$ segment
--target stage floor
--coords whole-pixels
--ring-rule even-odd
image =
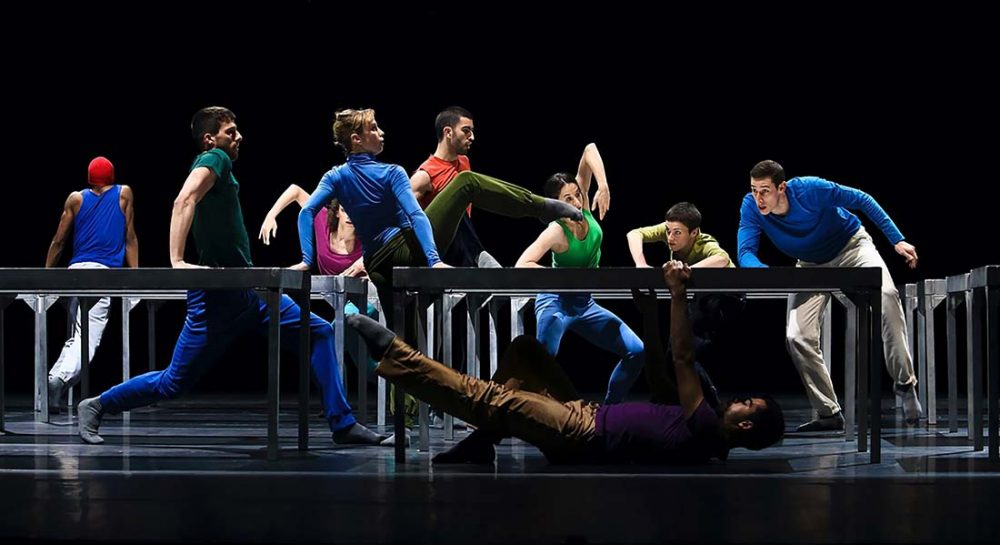
[[[788,433],[781,445],[758,453],[736,448],[726,463],[687,467],[610,466],[553,466],[533,446],[511,439],[499,446],[496,466],[431,466],[429,456],[449,446],[441,429],[432,429],[430,453],[410,449],[406,464],[395,464],[390,447],[335,447],[320,418],[311,419],[311,450],[296,451],[294,405],[282,408],[282,459],[269,463],[264,454],[266,423],[260,398],[196,396],[133,412],[129,418],[107,417],[101,431],[105,445],[82,445],[64,413],[49,424],[34,423],[25,400],[10,402],[6,435],[0,435],[0,539],[50,541],[254,542],[417,543],[646,543],[681,542],[818,543],[873,542],[1000,542],[1000,465],[988,463],[985,451],[974,452],[963,427],[957,434],[948,433],[946,417],[936,428],[903,426],[897,416],[885,415],[881,465],[874,465],[841,435]],[[809,416],[804,397],[781,398],[790,430]]]

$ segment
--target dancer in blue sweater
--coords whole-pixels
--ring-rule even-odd
[[[879,267],[882,271],[882,332],[887,370],[894,380],[897,397],[901,398],[906,421],[912,424],[919,420],[922,409],[915,393],[916,379],[908,350],[903,309],[894,283],[884,262],[858,217],[848,210],[860,210],[876,224],[911,269],[916,267],[918,259],[915,247],[909,243],[879,204],[867,193],[816,177],[797,177],[786,181],[784,170],[777,162],[766,160],[755,165],[751,171],[751,192],[743,198],[738,236],[738,254],[740,267],[766,267],[757,257],[761,233],[765,234],[780,251],[797,260],[797,267]],[[789,296],[786,344],[805,386],[811,404],[819,417],[798,427],[798,431],[842,430],[844,421],[829,373],[824,365],[820,347],[821,320],[830,296],[825,293],[800,293]]]

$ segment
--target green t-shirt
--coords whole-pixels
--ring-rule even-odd
[[[601,255],[601,245],[603,237],[603,231],[588,209],[583,209],[582,213],[589,225],[588,233],[584,240],[578,240],[569,228],[562,222],[557,222],[563,229],[568,242],[568,250],[561,253],[552,252],[552,267],[563,267],[598,268]]]
[[[720,255],[725,256],[728,261],[726,267],[729,268],[735,267],[727,252],[724,251],[714,237],[702,231],[696,238],[691,250],[683,261],[689,265],[695,264],[709,257]],[[637,230],[642,237],[642,243],[662,242],[666,245],[666,223],[661,223],[656,225],[640,228]],[[670,259],[674,258],[672,250]]]
[[[201,153],[194,161],[190,170],[206,166],[218,177],[213,186],[196,206],[192,229],[198,255],[198,264],[215,267],[252,267],[248,234],[245,227],[239,200],[239,185],[232,173],[232,161],[226,153],[218,148]]]

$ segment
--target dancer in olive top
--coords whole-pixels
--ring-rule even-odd
[[[556,197],[582,211],[583,221],[553,221],[523,253],[517,263],[516,267],[541,267],[539,263],[547,252],[552,252],[552,267],[598,268],[600,259],[603,232],[591,213],[591,208],[597,208],[602,219],[610,204],[610,194],[602,159],[595,144],[587,144],[575,177],[565,173],[557,173],[546,180],[544,193],[551,197]],[[616,354],[622,358],[610,377],[605,403],[621,402],[641,372],[644,358],[642,341],[620,318],[596,303],[590,294],[570,293],[563,294],[541,293],[536,299],[537,338],[553,356],[557,354],[562,337],[567,330],[573,330],[598,346]],[[592,206],[588,195],[592,179],[596,179],[598,187]]]
[[[648,267],[642,248],[643,244],[661,242],[665,243],[670,251],[670,259],[680,260],[693,267],[735,267],[728,254],[723,250],[715,238],[700,229],[702,217],[700,211],[692,203],[680,202],[669,208],[666,214],[665,222],[651,226],[631,230],[627,235],[628,247],[637,267]]]

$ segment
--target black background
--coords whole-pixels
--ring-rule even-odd
[[[5,57],[6,251],[0,253],[2,267],[41,267],[66,195],[85,186],[86,165],[97,154],[113,160],[118,182],[133,186],[141,266],[168,267],[167,236],[172,203],[196,152],[189,134],[190,116],[201,106],[224,105],[235,111],[245,139],[235,169],[256,266],[289,265],[299,260],[294,213],[281,216],[277,239],[267,248],[255,240],[263,215],[290,182],[312,191],[323,172],[344,159],[331,143],[330,123],[335,109],[372,106],[388,140],[380,159],[412,170],[434,150],[433,118],[440,109],[456,103],[474,112],[477,132],[470,158],[474,169],[538,190],[547,174],[575,169],[584,144],[596,142],[605,160],[613,202],[604,225],[603,266],[631,265],[624,237],[629,229],[658,222],[669,205],[687,199],[701,208],[705,228],[734,255],[738,214],[752,164],[767,157],[783,163],[789,175],[818,175],[871,193],[920,252],[920,268],[910,272],[876,228],[865,220],[897,283],[954,274],[1000,260],[990,220],[995,173],[986,168],[996,142],[996,93],[987,84],[995,67],[996,39],[989,34],[983,12],[911,8],[879,12],[823,3],[810,12],[706,6],[698,8],[569,5],[564,11],[515,4],[393,8],[296,1],[258,7],[162,2],[73,7],[34,4],[5,19],[2,43]],[[783,346],[784,302],[756,302],[726,344],[726,362],[711,369],[723,389],[802,390]],[[201,386],[206,391],[264,391],[263,340],[250,340],[233,349]],[[482,240],[501,262],[509,266],[543,227],[536,221],[503,219],[481,212],[474,216]],[[30,391],[31,319],[20,302],[7,312],[8,391]],[[570,334],[560,358],[585,390],[599,391],[615,361]],[[120,375],[119,309],[117,303],[92,376],[98,390],[113,384]],[[162,311],[158,340],[158,367],[166,366],[184,311],[175,303]],[[145,365],[144,317],[134,314],[133,374]],[[65,320],[55,311],[50,321],[50,362],[57,355]],[[773,265],[793,264],[764,241],[761,257]],[[639,318],[629,303],[607,304],[633,325]],[[665,247],[648,248],[650,262],[666,257]]]

